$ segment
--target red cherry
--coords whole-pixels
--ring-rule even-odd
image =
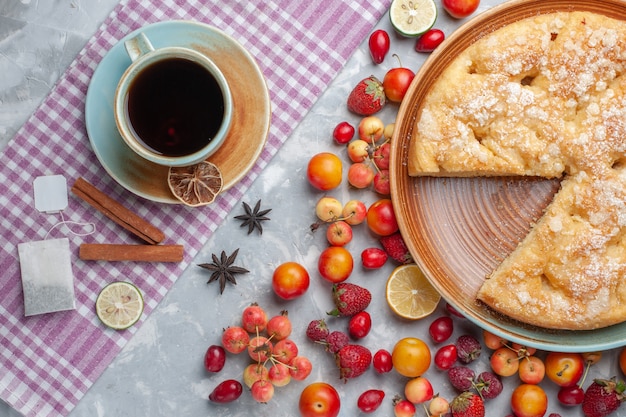
[[[413,71],[408,68],[402,67],[397,67],[388,70],[383,79],[383,87],[387,98],[393,102],[400,103],[404,98],[415,75]]]
[[[397,417],[413,417],[416,412],[416,408],[414,404],[409,401],[405,399],[394,400],[394,415]]]
[[[561,387],[559,390],[557,396],[558,399],[561,404],[567,406],[573,406],[578,405],[582,403],[584,398],[584,391],[579,385],[573,385],[575,386]]]
[[[345,121],[342,121],[334,128],[333,133],[333,139],[339,144],[347,144],[354,137],[355,133],[355,128],[349,123]]]
[[[373,359],[373,366],[376,372],[380,374],[387,373],[393,369],[392,356],[390,352],[384,349],[380,349],[374,354]]]
[[[429,327],[429,333],[432,339],[435,343],[439,343],[443,342],[449,338],[453,332],[453,321],[450,317],[446,316],[442,316],[434,320]]]

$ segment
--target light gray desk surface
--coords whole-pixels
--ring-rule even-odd
[[[314,205],[320,195],[307,186],[304,173],[308,159],[314,153],[326,150],[340,152],[330,137],[334,125],[344,119],[357,125],[359,118],[348,113],[344,102],[354,83],[373,72],[380,76],[396,62],[389,58],[379,68],[372,65],[365,40],[346,66],[242,199],[251,204],[262,198],[264,207],[273,208],[261,238],[255,234],[246,236],[234,216],[241,213],[240,204],[227,218],[143,326],[93,386],[70,415],[76,417],[165,416],[297,416],[297,399],[302,389],[310,382],[324,380],[336,386],[342,398],[342,416],[357,416],[356,399],[363,390],[376,387],[387,392],[384,406],[372,415],[391,416],[391,398],[403,390],[403,379],[393,373],[380,377],[373,372],[345,384],[339,381],[331,356],[305,339],[304,330],[309,320],[323,316],[328,305],[327,294],[309,294],[309,305],[280,303],[265,282],[246,283],[247,277],[242,275],[239,286],[227,286],[224,296],[217,295],[216,285],[205,286],[207,276],[193,265],[209,260],[211,254],[240,247],[242,253],[254,254],[255,259],[245,258],[246,265],[277,265],[291,259],[308,267],[313,280],[320,280],[316,270],[317,256],[326,245],[323,232],[311,233],[308,226],[315,220]],[[0,0],[0,147],[4,147],[53,87],[56,81],[115,6],[118,0]],[[314,370],[306,382],[295,382],[277,389],[273,400],[267,405],[256,404],[246,392],[237,403],[218,406],[208,403],[207,395],[218,382],[229,377],[239,378],[246,360],[230,356],[224,371],[217,375],[210,375],[203,370],[203,355],[208,346],[218,342],[222,328],[235,323],[243,307],[254,300],[274,315],[287,308],[294,323],[294,337],[302,352],[313,360]],[[391,348],[400,337],[409,335],[428,340],[427,326],[443,309],[443,302],[438,313],[420,322],[406,323],[394,317],[384,299],[384,281],[395,265],[389,262],[377,273],[367,272],[366,278],[376,294],[369,310],[374,320],[373,330],[362,343],[374,349]],[[392,34],[392,53],[399,53],[404,65],[417,69],[425,57],[413,51],[414,42],[394,35],[386,14],[377,26]],[[487,405],[487,416],[504,416],[509,413],[509,397],[518,380],[513,376],[505,381],[505,392]],[[358,263],[360,250],[375,243],[363,227],[355,230],[355,239],[349,246],[357,262],[355,273],[363,273]],[[607,352],[588,378],[588,383],[596,375],[609,376],[618,372],[614,352]],[[581,410],[558,407],[554,386],[545,381],[542,385],[549,392],[549,411],[571,417],[582,416]],[[427,373],[437,392],[451,400],[454,393],[444,375],[433,368]],[[343,201],[356,197],[372,203],[377,197],[371,192],[359,192],[342,187],[333,195]],[[456,321],[455,337],[463,333],[480,334],[480,330],[469,322]],[[437,25],[448,33],[461,23],[442,15]],[[379,115],[386,123],[394,122],[396,106],[390,106]],[[19,414],[0,401],[0,416],[15,417]],[[474,369],[487,370],[489,353],[486,349]],[[501,2],[495,0],[482,1],[479,12]],[[333,328],[344,329],[346,322],[329,320]],[[417,415],[425,415],[419,408]]]

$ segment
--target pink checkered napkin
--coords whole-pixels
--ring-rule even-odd
[[[120,332],[109,331],[100,324],[93,311],[95,299],[101,288],[114,277],[131,277],[144,292],[146,302],[144,319],[157,305],[206,241],[270,160],[386,10],[391,0],[333,0],[306,2],[299,0],[244,2],[236,0],[207,1],[193,0],[128,0],[118,5],[61,78],[51,93],[5,149],[0,161],[0,249],[0,397],[26,416],[66,416],[139,327]],[[90,77],[105,53],[122,37],[145,24],[172,19],[196,20],[209,23],[234,37],[255,56],[264,73],[271,93],[273,114],[268,143],[256,165],[242,181],[219,197],[217,202],[203,210],[187,210],[179,206],[154,203],[137,197],[116,184],[105,172],[90,149],[84,123],[83,109]],[[60,219],[35,211],[31,191],[34,177],[50,174],[64,174],[70,184],[82,176],[140,215],[147,217],[168,236],[175,236],[186,248],[186,260],[180,264],[86,263],[73,261],[77,302],[76,310],[25,318],[17,247],[17,243],[44,239],[46,232]],[[99,241],[135,243],[128,234],[73,197],[65,211],[67,220],[98,223],[98,231],[92,239]],[[82,241],[81,237],[69,236],[75,250]]]

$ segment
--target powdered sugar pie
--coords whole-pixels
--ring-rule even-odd
[[[526,323],[553,329],[590,330],[626,321],[626,288],[620,284],[626,275],[626,91],[626,22],[589,12],[557,12],[520,20],[483,37],[460,53],[436,80],[424,101],[409,144],[408,173],[413,176],[534,176],[563,179],[560,189],[542,216],[518,246],[486,280],[476,297],[496,311]]]

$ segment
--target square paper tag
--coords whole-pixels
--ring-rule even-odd
[[[73,276],[71,265],[69,242],[68,238],[62,238],[32,242],[18,244],[25,309],[25,316],[75,309],[75,300]]]
[[[67,185],[67,180],[61,175],[49,175],[35,178],[33,185],[35,206],[38,211],[46,213],[55,213],[63,210],[68,206]]]

